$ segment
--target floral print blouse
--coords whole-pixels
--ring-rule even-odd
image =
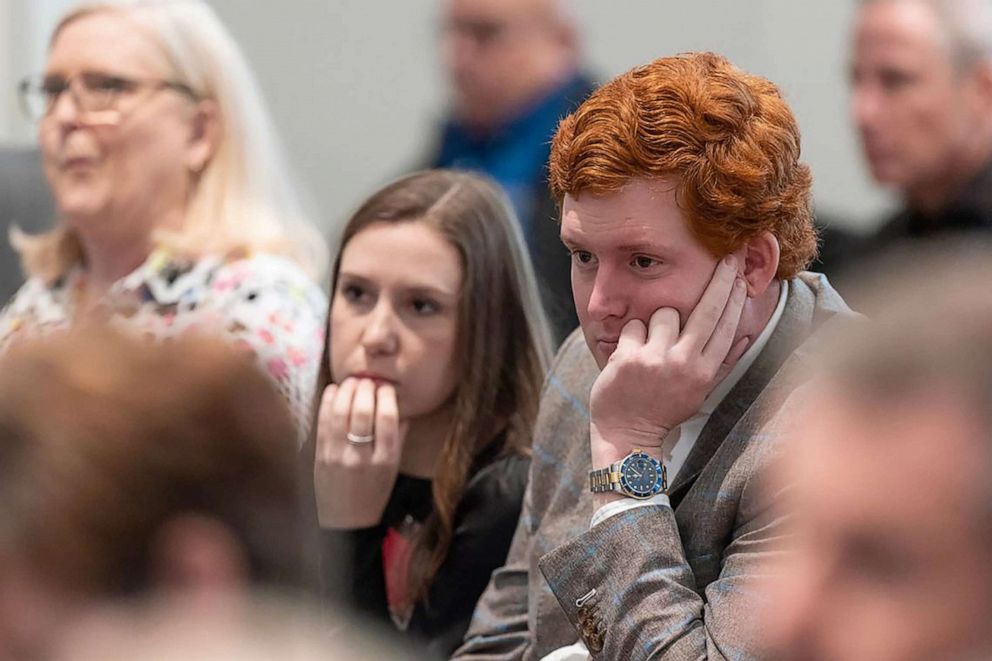
[[[212,255],[194,261],[177,258],[159,248],[133,272],[116,282],[98,304],[116,321],[156,341],[193,330],[219,334],[256,355],[259,364],[274,380],[290,407],[302,441],[309,425],[316,377],[323,350],[327,299],[321,290],[291,261],[274,255],[260,254],[228,261]],[[68,328],[74,319],[78,290],[85,285],[86,271],[76,266],[50,285],[34,277],[24,284],[0,313],[0,355],[20,338]]]

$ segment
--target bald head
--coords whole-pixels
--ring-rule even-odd
[[[451,88],[455,116],[467,125],[485,133],[513,119],[575,72],[578,66],[578,55],[576,23],[570,9],[563,0],[445,0],[443,16],[443,52]]]

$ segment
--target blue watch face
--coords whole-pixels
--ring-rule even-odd
[[[643,453],[636,453],[627,457],[622,464],[620,473],[621,477],[621,485],[626,492],[636,497],[648,497],[661,492],[662,488],[663,476],[660,464],[654,459]]]

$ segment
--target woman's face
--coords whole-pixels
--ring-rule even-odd
[[[149,31],[123,14],[99,12],[76,19],[65,26],[52,43],[44,73],[47,84],[69,82],[71,87],[60,94],[39,125],[39,138],[46,173],[63,218],[72,226],[91,235],[150,232],[158,222],[181,219],[194,173],[205,164],[208,153],[209,132],[205,130],[200,106],[183,92],[160,84],[173,81],[166,58]],[[81,74],[100,75],[100,93],[112,98],[112,109],[104,112],[85,112],[78,107],[78,94],[82,88]],[[134,218],[147,219],[149,227],[134,227]]]
[[[331,307],[329,332],[331,371],[334,381],[339,383],[348,377],[366,377],[396,385],[400,418],[407,419],[433,412],[447,402],[454,391],[459,370],[455,360],[459,298],[464,276],[459,252],[440,233],[423,222],[415,221],[395,224],[378,223],[368,226],[355,235],[343,249],[338,279]]]

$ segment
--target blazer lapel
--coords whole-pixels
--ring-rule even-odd
[[[797,277],[790,281],[785,307],[777,327],[773,332],[765,347],[748,370],[712,413],[669,490],[669,498],[673,508],[677,508],[687,492],[733,428],[737,425],[789,356],[810,333],[815,305],[815,296],[808,286]]]

